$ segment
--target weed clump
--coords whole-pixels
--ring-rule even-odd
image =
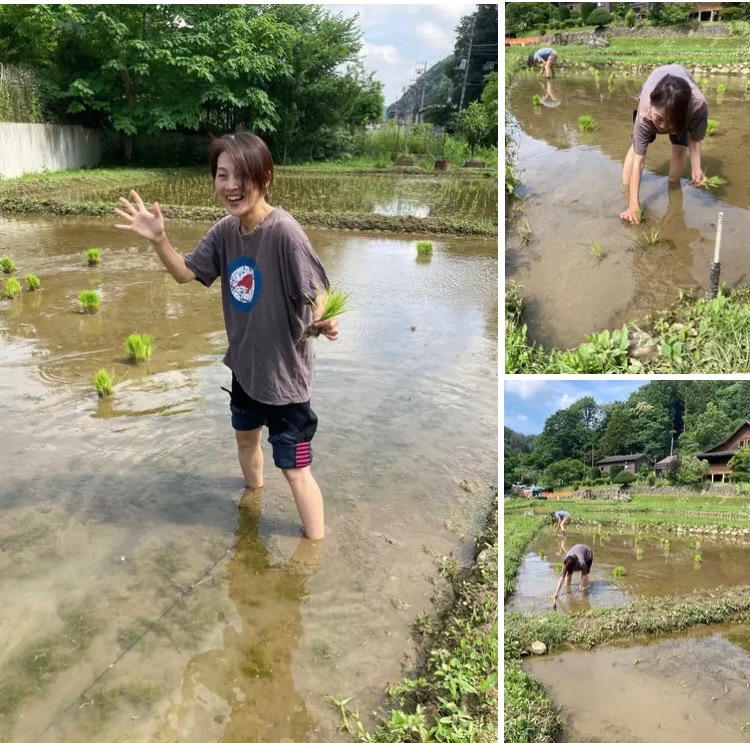
[[[319,318],[316,322],[324,321],[336,318],[348,311],[347,305],[349,298],[348,293],[335,291],[330,287],[323,295],[323,311]],[[320,329],[311,324],[306,328],[301,337],[302,339],[319,337],[321,333]]]
[[[134,334],[127,337],[126,344],[126,348],[130,359],[136,363],[139,363],[147,360],[152,356],[153,340],[151,335]]]
[[[93,248],[88,249],[86,254],[87,260],[89,266],[94,266],[99,264],[101,260],[101,249]]]
[[[595,121],[590,115],[584,115],[578,118],[578,128],[581,133],[586,133],[594,130],[598,127]]]
[[[432,256],[433,252],[433,242],[424,240],[416,243],[417,252],[418,256],[423,257]]]
[[[84,312],[90,314],[96,313],[99,309],[101,302],[101,296],[98,291],[84,290],[79,293],[79,302]]]
[[[114,386],[114,375],[110,375],[105,369],[101,368],[96,373],[93,378],[93,383],[96,390],[100,397],[109,396],[113,394]]]
[[[16,266],[14,261],[9,257],[5,256],[0,259],[0,269],[5,273],[11,273],[16,271]]]
[[[14,299],[21,296],[22,290],[20,282],[14,278],[7,278],[4,283],[3,293],[6,298],[10,299]]]
[[[39,289],[41,284],[40,280],[35,274],[29,274],[25,277],[30,291],[35,291]]]

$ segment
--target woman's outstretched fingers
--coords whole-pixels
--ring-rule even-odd
[[[115,213],[122,218],[127,220],[132,223],[134,219],[134,217],[120,209],[116,208],[114,209]]]
[[[130,195],[132,199],[133,199],[139,210],[141,209],[145,209],[144,203],[139,195],[135,190],[131,190]]]
[[[134,216],[137,213],[135,208],[132,203],[123,197],[119,197],[120,203],[124,206],[128,213]]]

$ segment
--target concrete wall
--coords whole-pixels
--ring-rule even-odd
[[[0,125],[0,175],[7,177],[14,177],[33,172],[65,170],[98,165],[103,147],[101,131],[77,126],[65,126],[46,124],[7,123],[3,121]]]

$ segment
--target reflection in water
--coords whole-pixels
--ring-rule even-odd
[[[541,101],[542,105],[548,108],[554,108],[560,105],[561,101],[561,94],[557,87],[556,83],[554,83],[552,79],[547,79],[543,85],[543,94],[541,97]]]
[[[666,137],[659,138],[650,146],[641,186],[641,201],[646,213],[645,225],[624,225],[619,218],[626,202],[621,183],[622,163],[629,147],[632,129],[632,111],[643,80],[618,77],[611,86],[597,87],[591,77],[565,75],[554,82],[552,92],[561,104],[550,108],[532,106],[531,97],[539,92],[540,81],[522,74],[509,93],[509,105],[519,128],[518,164],[524,191],[524,212],[534,234],[529,244],[521,244],[517,237],[509,235],[507,277],[522,283],[530,337],[548,347],[572,347],[584,341],[587,334],[621,326],[672,304],[681,290],[707,289],[718,212],[723,210],[722,277],[732,287],[748,280],[742,236],[750,224],[747,211],[750,173],[744,166],[748,149],[748,120],[742,113],[747,102],[728,95],[721,107],[721,117],[734,122],[724,137],[714,135],[703,142],[702,160],[710,172],[728,178],[728,186],[711,192],[689,185],[687,163],[682,183],[670,188],[667,179],[672,146]],[[577,130],[577,119],[587,113],[598,123],[595,131],[583,134]],[[662,243],[647,245],[643,233],[654,226],[662,232]],[[604,250],[601,261],[592,254],[592,244],[599,243]]]

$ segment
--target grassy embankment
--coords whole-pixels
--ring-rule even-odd
[[[745,623],[750,621],[750,586],[700,591],[684,596],[640,599],[619,608],[593,610],[573,616],[549,612],[539,615],[527,616],[514,612],[505,614],[504,643],[505,673],[505,743],[552,743],[560,730],[561,723],[552,704],[539,684],[521,670],[520,661],[533,641],[539,640],[545,643],[549,652],[572,648],[589,649],[608,642],[641,640],[684,630],[694,626],[722,623]],[[750,528],[750,499],[746,496],[684,496],[635,494],[631,503],[615,503],[603,501],[567,501],[566,507],[585,522],[605,525],[627,524],[638,530],[655,531],[667,527],[726,529]],[[505,501],[505,542],[514,542],[514,547],[505,550],[506,599],[512,591],[514,578],[528,543],[543,524],[548,523],[548,514],[559,508],[558,502],[520,500]]]
[[[115,168],[71,171],[28,175],[18,178],[0,181],[0,213],[30,213],[64,215],[103,216],[111,217],[116,200],[110,196],[117,189],[126,194],[131,188],[142,189],[159,179],[206,176],[206,190],[210,193],[210,182],[205,170],[192,168],[174,169]],[[461,209],[457,209],[448,216],[419,218],[411,216],[389,215],[358,211],[309,209],[293,209],[294,216],[305,226],[365,230],[381,230],[416,233],[496,236],[497,222],[492,219],[465,216]],[[494,183],[486,178],[485,172],[469,169],[446,174],[426,172],[411,168],[404,172],[394,169],[388,171],[363,169],[356,164],[343,169],[334,164],[278,168],[277,177],[280,181],[287,175],[314,177],[324,175],[331,179],[331,186],[337,178],[357,178],[363,189],[368,187],[368,177],[382,189],[382,179],[391,177],[395,182],[416,177],[415,189],[435,187],[446,192],[461,190],[464,185],[482,193],[482,198],[493,199]],[[203,205],[190,205],[163,200],[163,213],[170,219],[215,220],[225,215],[223,208],[208,201]]]
[[[414,624],[415,633],[421,636],[423,660],[415,675],[391,686],[388,693],[396,707],[383,716],[372,733],[366,730],[358,714],[347,706],[348,700],[330,700],[341,712],[344,729],[359,743],[488,743],[497,740],[498,664],[498,505],[495,493],[484,530],[476,540],[474,564],[466,570],[460,570],[450,561],[445,562],[442,571],[452,582],[453,600],[437,618],[419,617]]]

